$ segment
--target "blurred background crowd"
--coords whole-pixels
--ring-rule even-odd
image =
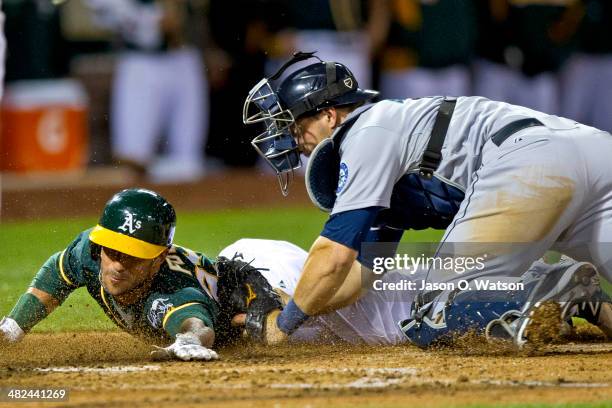
[[[125,166],[154,182],[194,181],[207,174],[229,168],[258,166],[257,156],[249,143],[254,134],[242,124],[242,104],[249,90],[265,75],[269,75],[296,51],[318,51],[319,58],[345,63],[354,73],[361,87],[380,89],[382,98],[403,98],[433,95],[479,95],[568,117],[612,132],[612,0],[70,0],[57,5],[49,0],[3,0],[7,44],[0,152],[0,170],[12,172],[59,170],[102,165]]]

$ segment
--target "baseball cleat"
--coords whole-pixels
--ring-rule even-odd
[[[567,329],[561,315],[561,305],[555,301],[537,302],[529,311],[526,318],[521,320],[518,333],[514,340],[515,343],[519,348],[528,343],[532,345],[540,345],[559,342],[565,333],[567,335]]]
[[[568,302],[563,305],[562,314],[562,318],[571,325],[571,318],[576,317],[583,318],[588,322],[600,328],[603,333],[609,338],[612,338],[612,299],[599,285],[598,290],[590,298],[580,301]],[[599,276],[596,276],[597,281],[599,281]]]
[[[521,309],[507,312],[498,319],[492,320],[485,329],[485,334],[488,340],[499,339],[510,340],[521,349],[526,343],[538,344],[554,342],[562,338],[571,328],[566,322],[570,315],[570,310],[578,312],[582,303],[592,302],[602,292],[599,283],[599,278],[595,268],[591,263],[582,262],[573,264],[564,270],[546,276],[534,289],[528,300]],[[597,320],[601,314],[604,321],[612,320],[612,313],[597,313]],[[575,305],[575,308],[566,308],[567,304]],[[604,312],[612,309],[605,308]]]
[[[500,318],[490,321],[485,328],[485,337],[490,341],[500,340],[507,341],[513,341],[513,334],[517,331],[516,327],[522,315],[519,310],[509,310],[500,316]]]
[[[541,344],[557,342],[571,331],[571,327],[562,319],[561,306],[557,303],[553,301],[538,302],[525,313],[517,310],[512,310],[505,313],[498,319],[493,320],[486,325],[485,332],[487,340],[492,341],[499,340],[511,342],[520,348],[528,342],[532,344]]]

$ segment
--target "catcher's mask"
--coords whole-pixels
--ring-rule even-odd
[[[376,96],[378,92],[360,89],[354,76],[348,68],[340,63],[323,61],[314,55],[314,52],[298,52],[271,77],[262,79],[249,93],[243,106],[243,122],[247,124],[264,123],[265,131],[253,139],[251,143],[260,155],[270,164],[277,174],[283,195],[287,196],[289,185],[295,170],[301,167],[300,151],[294,137],[291,133],[291,125],[304,114],[313,114],[327,107],[345,105],[366,101]],[[299,69],[289,75],[275,88],[275,83],[290,66],[313,57],[319,61]]]

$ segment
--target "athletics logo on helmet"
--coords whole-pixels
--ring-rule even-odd
[[[126,211],[125,216],[125,221],[123,225],[119,227],[118,228],[123,231],[128,232],[132,234],[137,231],[136,230],[140,229],[142,224],[141,221],[134,221],[135,216],[131,213],[128,211]]]
[[[128,189],[115,194],[106,205],[97,226],[90,231],[89,239],[94,243],[138,258],[153,259],[159,255],[172,244],[176,221],[175,211],[167,200],[155,192],[144,189]]]

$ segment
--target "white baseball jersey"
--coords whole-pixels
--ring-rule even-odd
[[[311,318],[290,337],[295,340],[302,341],[320,340],[320,335],[326,332],[330,332],[347,342],[354,343],[381,344],[398,344],[408,340],[399,329],[398,322],[410,315],[414,291],[399,291],[395,292],[371,290],[362,298],[352,305],[327,314]],[[285,241],[254,239],[241,239],[222,250],[220,255],[230,259],[236,255],[246,262],[251,262],[256,268],[262,268],[261,273],[273,287],[281,289],[292,297],[300,277],[302,268],[307,256],[307,252],[295,245]],[[382,278],[386,283],[406,277],[400,274],[388,273]]]

